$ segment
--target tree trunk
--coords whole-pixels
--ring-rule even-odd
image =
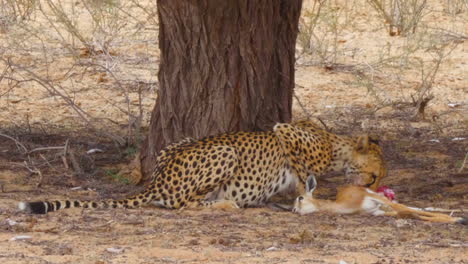
[[[291,118],[294,83],[295,45],[302,0],[196,0],[158,0],[158,15],[160,24],[159,43],[161,54],[160,68],[158,77],[160,86],[155,108],[152,113],[149,134],[142,148],[141,161],[143,176],[143,183],[147,180],[157,154],[161,148],[170,143],[187,137],[200,138],[225,132],[271,130],[275,122],[288,122]]]

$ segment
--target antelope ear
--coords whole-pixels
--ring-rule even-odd
[[[363,154],[367,153],[369,149],[369,142],[370,140],[368,135],[358,136],[357,142],[355,148],[356,151]]]
[[[316,188],[317,184],[315,177],[312,173],[311,175],[309,175],[306,181],[306,190],[307,194],[312,194]]]

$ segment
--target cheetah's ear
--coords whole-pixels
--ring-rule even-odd
[[[357,138],[357,140],[355,148],[356,151],[363,154],[367,153],[369,149],[369,142],[370,140],[368,135],[362,135]]]

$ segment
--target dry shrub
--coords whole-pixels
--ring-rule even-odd
[[[311,60],[313,65],[318,65],[333,69],[338,62],[340,56],[344,54],[345,50],[339,46],[340,38],[344,30],[353,26],[354,12],[356,8],[356,1],[346,1],[344,2],[335,0],[333,1],[320,0],[313,1],[313,5],[309,8],[304,9],[300,19],[299,28],[299,34],[297,40],[297,44],[299,48],[299,58],[306,56]]]
[[[466,12],[468,9],[468,0],[445,0],[444,2],[443,0],[444,10],[445,12],[451,15],[457,15]]]
[[[78,129],[80,124],[92,132],[112,138],[119,144],[138,145],[142,139],[142,127],[149,118],[145,114],[149,111],[143,110],[142,100],[157,89],[156,78],[157,57],[145,54],[131,53],[119,53],[119,49],[150,44],[156,48],[157,38],[156,1],[141,3],[136,0],[125,1],[111,0],[83,0],[77,1],[55,0],[1,0],[0,12],[7,12],[13,21],[0,48],[0,67],[5,67],[0,79],[0,85],[6,85],[8,89],[2,91],[1,97],[8,97],[8,93],[16,89],[27,89],[32,86],[42,87],[48,96],[59,98],[70,108],[81,122],[76,122]],[[93,109],[81,107],[74,94],[89,89],[82,79],[96,81],[88,86],[98,87],[94,94],[101,96],[100,91],[114,89],[119,98],[103,98],[107,111],[119,112],[119,116],[126,116],[126,125],[109,118],[97,117],[91,113]],[[25,123],[30,126],[28,118]],[[148,50],[137,51],[143,53]]]
[[[410,38],[405,39],[403,46],[399,47],[395,47],[389,42],[382,50],[378,59],[368,64],[356,74],[356,84],[367,88],[369,94],[375,98],[378,103],[378,107],[382,107],[390,105],[397,106],[406,105],[411,106],[414,110],[409,118],[425,119],[425,108],[429,102],[434,98],[432,90],[441,66],[458,46],[461,43],[451,38],[443,38],[438,31],[434,31],[427,29],[415,34]],[[378,76],[386,82],[391,82],[398,86],[400,91],[411,91],[408,97],[395,98],[387,94],[384,88],[374,79]],[[414,76],[418,77],[419,81],[414,82]]]
[[[6,33],[9,29],[11,25],[19,21],[23,21],[29,19],[34,10],[36,6],[37,0],[0,0],[0,33]]]
[[[424,16],[428,14],[429,10],[427,9],[428,5],[427,0],[368,0],[368,2],[377,12],[382,19],[384,25],[388,26],[388,33],[392,36],[414,34]]]

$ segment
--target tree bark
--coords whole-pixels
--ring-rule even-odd
[[[156,104],[152,114],[148,136],[142,148],[141,161],[144,183],[151,171],[157,154],[161,148],[170,143],[189,137],[198,139],[206,136],[235,131],[258,131],[271,130],[273,125],[278,122],[289,122],[291,118],[294,82],[295,46],[302,0],[158,0],[158,15],[160,24],[159,43],[161,54],[160,67],[158,76],[160,85]]]

